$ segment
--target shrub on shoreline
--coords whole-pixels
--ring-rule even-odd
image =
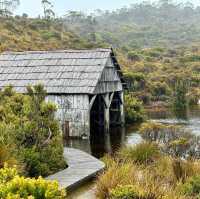
[[[128,160],[132,161],[137,164],[148,164],[153,163],[156,159],[160,157],[160,151],[157,145],[153,143],[145,142],[144,142],[135,146],[125,147],[120,150],[118,154],[120,158],[124,159],[128,159]]]
[[[146,122],[141,125],[141,127],[139,130],[144,140],[148,141],[149,142],[154,142],[158,144],[163,152],[167,154],[171,155],[175,157],[180,157],[186,159],[190,158],[195,159],[200,159],[200,151],[199,149],[200,137],[192,134],[190,131],[186,130],[180,126],[174,125],[165,125],[160,123],[152,122]]]
[[[17,172],[15,168],[10,168],[6,167],[2,169],[0,169],[0,198],[3,199],[33,199],[31,198],[38,199],[65,199],[67,193],[63,190],[59,189],[59,186],[57,182],[53,182],[47,181],[40,177],[38,179],[34,179],[21,177],[17,174]]]
[[[56,172],[66,167],[66,163],[63,157],[63,144],[59,124],[55,117],[56,106],[53,104],[45,101],[46,93],[42,85],[35,85],[37,86],[27,88],[27,94],[25,95],[17,93],[9,86],[0,91],[0,144],[4,142],[3,148],[9,147],[9,154],[12,154],[12,160],[15,159],[18,161],[23,163],[25,174],[31,177],[46,176]],[[5,156],[5,152],[0,163],[2,165],[6,162],[12,162]]]
[[[170,156],[160,152],[158,157],[156,152],[156,158],[153,158],[153,160],[148,163],[145,161],[135,161],[135,150],[137,151],[141,146],[141,144],[129,148],[123,148],[114,158],[110,157],[105,157],[106,161],[107,169],[104,173],[99,176],[97,180],[97,189],[96,194],[98,199],[173,199],[191,199],[198,198],[200,193],[199,184],[199,178],[195,178],[196,175],[200,173],[200,162],[197,160],[183,160],[176,158]],[[142,145],[148,151],[149,143],[142,143]],[[133,155],[132,157],[132,151],[134,151]],[[150,157],[155,157],[154,156],[148,156]]]

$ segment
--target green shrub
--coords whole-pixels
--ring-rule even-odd
[[[142,104],[143,103],[139,101],[135,98],[130,95],[126,95],[125,98],[125,113],[126,121],[129,125],[129,123],[137,122],[141,122],[145,120],[145,115],[144,110]]]
[[[134,73],[129,71],[129,72],[124,73],[124,75],[125,81],[130,92],[131,91],[140,91],[144,89],[146,82],[144,74],[140,73]]]
[[[176,85],[175,83],[174,97],[173,102],[173,106],[175,113],[187,110],[188,106],[187,93],[188,86],[186,81],[182,80],[177,80]]]
[[[63,146],[61,134],[58,121],[55,118],[56,105],[45,101],[46,92],[41,84],[36,86],[27,88],[27,95],[19,94],[15,93],[11,87],[8,87],[1,91],[0,92],[0,144],[5,144],[12,150],[10,154],[16,154],[17,159],[24,162],[25,170],[29,176],[33,177],[40,176],[46,176],[66,167],[66,164],[63,157]],[[2,165],[8,161],[11,163],[10,158],[6,158],[4,152],[4,158],[0,156],[0,165]]]
[[[59,190],[59,186],[57,182],[53,182],[47,181],[40,177],[37,179],[35,179],[20,177],[17,173],[16,169],[6,168],[2,169],[0,169],[0,198],[3,199],[55,199],[64,199],[66,195],[65,191],[60,189]]]
[[[187,55],[187,56],[180,58],[180,62],[184,62],[182,63],[187,62],[199,62],[200,60],[200,56],[198,55]]]
[[[124,159],[124,158],[132,161],[139,164],[146,164],[154,162],[154,161],[160,157],[160,151],[157,145],[153,143],[144,142],[132,147],[126,147],[120,150],[119,152],[119,156]]]
[[[188,196],[195,196],[195,198],[200,199],[200,176],[195,176],[190,178],[189,178],[187,182],[184,185],[183,183],[182,190],[183,194],[187,195]]]
[[[11,180],[17,175],[17,171],[16,168],[11,168],[7,167],[6,163],[4,167],[5,168],[0,169],[0,185],[3,184],[5,184]]]
[[[96,195],[98,199],[105,199],[109,198],[110,192],[110,190],[114,189],[119,185],[124,185],[135,184],[137,180],[136,171],[137,171],[135,167],[132,163],[128,162],[121,164],[112,160],[108,162],[111,164],[109,165],[108,166],[104,173],[98,177],[97,186],[97,190]]]
[[[157,96],[155,97],[159,97],[168,95],[168,97],[171,93],[171,91],[168,85],[164,82],[154,82],[156,83],[152,83],[151,88],[152,95]]]
[[[61,34],[60,33],[55,31],[56,32],[43,31],[42,33],[42,37],[44,40],[48,40],[52,38],[55,38],[59,40],[61,39]]]
[[[110,198],[113,199],[137,199],[139,198],[138,193],[136,193],[134,186],[129,185],[125,185],[123,186],[118,186],[110,191]]]
[[[137,52],[133,51],[129,51],[131,52],[128,52],[128,59],[132,61],[140,61],[141,59],[141,54],[140,56]]]

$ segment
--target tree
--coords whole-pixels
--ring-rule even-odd
[[[20,0],[0,0],[0,15],[3,16],[8,16],[12,15],[14,10],[20,5]]]
[[[188,102],[187,98],[188,84],[186,81],[182,80],[177,80],[176,85],[175,83],[174,97],[173,104],[174,112],[177,117],[177,118],[186,119],[187,119]]]
[[[44,18],[48,20],[50,20],[50,19],[55,17],[55,12],[53,10],[53,5],[50,1],[46,0],[42,0],[41,2],[43,7],[44,14]]]
[[[10,152],[16,151],[19,158],[25,165],[25,170],[29,176],[33,177],[43,175],[41,176],[46,176],[66,167],[66,164],[63,157],[63,147],[61,133],[58,122],[55,118],[56,105],[49,103],[45,102],[46,92],[41,84],[36,86],[27,88],[27,95],[19,94],[14,91],[11,87],[6,88],[0,92],[0,144],[3,143],[10,148],[15,145],[15,149]],[[2,137],[3,141],[1,142]]]
[[[127,95],[125,95],[125,109],[126,123],[128,124],[135,123],[133,122],[139,123],[145,120],[145,115],[142,102],[141,102],[136,98],[131,96],[131,94]]]

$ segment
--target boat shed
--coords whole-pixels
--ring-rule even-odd
[[[122,72],[112,49],[94,49],[92,50],[70,50],[48,51],[7,52],[0,54],[0,89],[8,85],[12,85],[17,92],[24,93],[26,92],[26,87],[29,85],[43,84],[47,92],[47,100],[56,103],[58,107],[56,115],[62,126],[63,130],[63,134],[67,137],[75,137],[90,136],[90,128],[97,126],[103,126],[108,132],[110,125],[124,125],[124,101],[123,97],[124,83]]]

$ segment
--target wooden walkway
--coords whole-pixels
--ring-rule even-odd
[[[46,178],[48,180],[54,180],[58,181],[61,188],[73,189],[80,185],[84,182],[91,178],[96,176],[97,173],[103,170],[105,166],[104,163],[90,155],[84,152],[77,149],[71,148],[64,148],[64,157],[66,160],[69,166],[68,168],[57,173]]]

